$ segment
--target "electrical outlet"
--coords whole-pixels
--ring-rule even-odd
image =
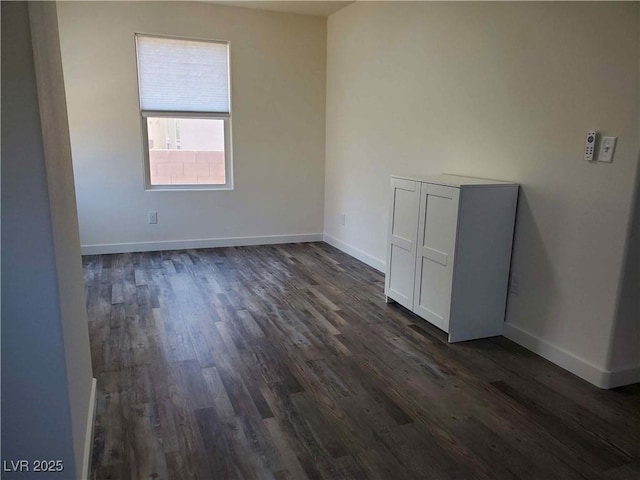
[[[511,276],[509,292],[514,295],[519,295],[520,291],[520,282],[518,277],[513,275]]]
[[[344,213],[343,212],[340,216],[340,223],[343,227],[344,226],[346,225],[346,214]]]
[[[158,222],[157,212],[155,211],[149,211],[148,214],[148,223],[151,224],[157,224]]]

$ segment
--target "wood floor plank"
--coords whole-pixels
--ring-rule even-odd
[[[384,275],[324,243],[314,243],[86,256],[83,260],[86,298],[94,375],[99,380],[91,479],[263,479],[294,480],[381,479],[518,479],[527,480],[594,479],[638,480],[640,466],[640,384],[604,392],[501,337],[448,345],[446,334],[396,304],[384,303]]]
[[[303,480],[307,478],[320,477],[315,469],[311,469],[313,474],[309,477],[303,468],[298,457],[295,452],[295,450],[289,442],[283,431],[279,421],[275,417],[263,420],[265,427],[269,434],[273,446],[279,453],[286,468],[275,472],[277,478],[287,478]]]

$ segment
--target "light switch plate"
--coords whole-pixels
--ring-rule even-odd
[[[613,137],[603,136],[600,143],[600,147],[597,159],[599,162],[612,163],[616,144],[617,140],[617,137]]]

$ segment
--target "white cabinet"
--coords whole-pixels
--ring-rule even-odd
[[[455,342],[502,334],[507,293],[512,243],[518,192],[518,184],[452,175],[392,176],[389,235],[385,287],[387,299],[392,299],[449,334],[449,342]]]

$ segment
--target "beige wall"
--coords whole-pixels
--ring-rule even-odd
[[[609,369],[623,371],[640,364],[640,167],[636,172],[635,197],[633,207],[631,211],[624,266],[616,311],[616,317],[610,342],[609,359]],[[640,375],[636,374],[634,379],[640,382]]]
[[[84,246],[260,236],[322,233],[323,225],[326,18],[271,12],[193,2],[60,2],[58,11],[79,213],[81,242]],[[141,123],[139,118],[134,32],[230,40],[234,182],[234,191],[169,192],[144,192]],[[147,224],[147,211],[158,211],[158,225]]]
[[[509,298],[507,321],[511,333],[547,357],[598,384],[609,368],[609,353],[639,147],[639,4],[606,2],[566,3],[357,2],[331,15],[328,20],[325,215],[325,233],[374,263],[383,264],[387,229],[389,174],[396,172],[438,173],[445,172],[516,181],[522,184],[512,268],[520,283],[520,294]],[[591,129],[619,137],[613,165],[582,161],[585,132]],[[627,358],[616,363],[637,363],[634,346]],[[346,225],[341,225],[340,214],[346,214]]]
[[[60,306],[68,387],[76,471],[79,477],[83,468],[88,468],[89,452],[84,450],[90,447],[92,439],[86,439],[87,430],[92,428],[88,414],[95,407],[91,404],[92,368],[86,308],[77,210],[65,94],[56,6],[56,2],[34,2],[29,4],[29,8],[42,133],[44,148],[56,263],[57,283]]]
[[[2,459],[49,459],[63,461],[65,471],[58,473],[25,472],[13,475],[4,471],[1,478],[81,478],[91,439],[86,436],[90,418],[92,374],[72,170],[56,22],[56,8],[54,2],[2,2],[2,9],[2,288]]]

